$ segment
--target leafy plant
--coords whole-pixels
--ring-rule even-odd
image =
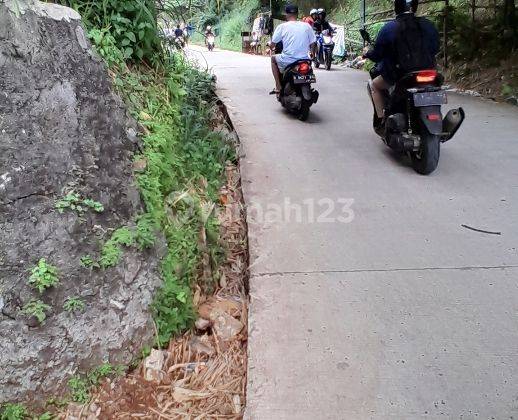
[[[77,297],[70,297],[65,300],[63,307],[64,311],[70,312],[83,311],[85,308],[85,304],[83,300],[81,298]]]
[[[160,57],[161,44],[156,23],[157,19],[156,5],[154,0],[59,0],[60,3],[75,9],[80,13],[88,30],[97,30],[101,32],[90,32],[90,36],[98,48],[101,55],[107,60],[108,64],[120,63],[121,55],[124,60],[138,61],[145,60],[154,64]]]
[[[40,300],[32,300],[26,304],[23,308],[23,313],[29,316],[35,316],[39,323],[43,323],[46,318],[46,313],[52,308]]]
[[[81,266],[82,266],[85,268],[100,268],[100,266],[98,262],[93,259],[90,255],[86,255],[82,257],[81,256],[80,262]]]
[[[135,243],[135,233],[126,227],[121,227],[114,232],[109,240],[104,245],[101,251],[101,257],[99,261],[100,266],[104,269],[115,266],[117,265],[123,253],[122,246],[130,247]]]
[[[109,363],[104,363],[91,371],[91,372],[87,374],[87,379],[91,385],[95,386],[99,385],[101,380],[108,377],[116,375],[120,375],[124,373],[125,369],[123,365],[115,366]]]
[[[75,211],[80,215],[83,215],[87,209],[91,209],[98,213],[102,213],[104,210],[104,206],[100,203],[89,198],[83,198],[78,194],[74,192],[69,192],[65,197],[57,201],[55,206],[59,213],[64,213],[65,210],[69,209]]]
[[[2,406],[2,410],[0,416],[0,420],[25,420],[28,416],[28,412],[25,406],[18,404],[8,403]]]
[[[68,382],[69,390],[70,388],[71,397],[72,401],[82,404],[85,404],[89,402],[91,397],[90,392],[90,385],[86,379],[76,375],[71,378]]]
[[[57,268],[47,263],[46,258],[41,258],[38,263],[36,267],[31,270],[31,275],[28,282],[33,287],[42,293],[47,289],[51,287],[55,286],[59,283],[58,272]]]
[[[94,28],[88,32],[88,36],[94,44],[97,51],[109,66],[123,66],[125,57],[123,52],[117,45],[116,40],[107,28],[102,29]]]
[[[75,375],[69,380],[68,384],[72,400],[77,403],[84,404],[88,403],[90,401],[91,395],[90,391],[92,387],[99,385],[102,379],[111,376],[122,374],[125,370],[123,366],[115,366],[108,363],[104,363],[91,371],[86,376]]]

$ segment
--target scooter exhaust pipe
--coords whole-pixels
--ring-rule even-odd
[[[462,107],[458,107],[460,108],[450,110],[446,115],[443,120],[443,133],[441,137],[441,142],[446,142],[450,140],[456,133],[462,124],[465,118],[465,113]]]

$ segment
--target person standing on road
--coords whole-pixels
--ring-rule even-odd
[[[415,16],[418,6],[418,0],[394,0],[396,19],[385,24],[379,33],[373,48],[365,52],[363,56],[376,63],[379,74],[372,82],[372,97],[378,118],[384,118],[385,98],[385,92],[401,78],[406,74],[416,70],[432,69],[436,68],[436,56],[439,50],[439,34],[432,22],[425,18]]]
[[[300,60],[311,59],[310,55],[314,54],[316,43],[316,38],[314,33],[310,26],[304,22],[297,21],[298,15],[298,6],[289,4],[285,8],[287,22],[283,23],[277,27],[273,35],[270,48],[274,51],[279,44],[282,44],[282,53],[272,56],[272,71],[275,82],[275,89],[270,93],[279,95],[281,88],[281,76],[287,67]]]

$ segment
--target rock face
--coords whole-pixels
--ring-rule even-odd
[[[132,172],[132,153],[137,148],[135,131],[120,99],[112,93],[110,80],[102,62],[92,53],[76,12],[64,7],[29,0],[0,0],[0,402],[19,401],[40,402],[52,395],[60,395],[72,374],[86,371],[104,362],[127,363],[154,335],[149,308],[154,292],[160,284],[158,266],[160,250],[156,249],[144,252],[128,249],[117,267],[105,270],[83,267],[79,261],[85,256],[98,257],[100,246],[115,228],[129,225],[143,209]],[[30,271],[41,258],[58,268],[59,284],[40,293],[28,284]],[[89,209],[82,214],[72,210],[58,213],[55,202],[72,190],[81,196],[101,203],[105,210],[99,213]],[[23,313],[23,306],[33,299],[39,299],[49,306],[46,320],[41,324]],[[79,297],[85,304],[84,310],[69,312],[62,308],[69,297]]]

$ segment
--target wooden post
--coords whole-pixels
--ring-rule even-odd
[[[362,29],[365,29],[366,27],[366,0],[361,0],[361,19]],[[364,48],[366,44],[364,40],[363,42],[363,46]]]
[[[449,4],[449,0],[444,0],[445,2],[443,17],[443,60],[444,68],[448,68],[448,24]]]
[[[476,15],[475,16],[476,10],[476,0],[472,0],[471,2],[472,14],[472,25],[471,30],[472,34],[471,39],[472,37],[471,54],[471,58],[474,58],[476,46],[476,41],[475,43],[476,35],[476,29],[475,25]]]

